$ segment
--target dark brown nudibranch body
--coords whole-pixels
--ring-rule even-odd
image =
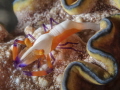
[[[100,63],[104,64],[105,68],[102,67],[102,65],[96,65],[98,64],[89,63],[84,61],[76,62],[78,61],[70,63],[65,70],[63,78],[62,85],[61,89],[64,90],[76,90],[74,84],[76,82],[80,83],[79,82],[81,81],[78,81],[78,77],[75,76],[81,76],[88,81],[94,84],[99,85],[103,85],[115,80],[119,72],[119,68],[118,68],[120,64],[120,54],[119,56],[120,50],[120,24],[119,26],[120,20],[120,14],[116,14],[109,17],[105,18],[104,19],[100,21],[100,30],[94,35],[90,38],[87,44],[87,49],[88,53],[91,57],[95,59]]]

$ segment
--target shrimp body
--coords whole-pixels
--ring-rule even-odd
[[[28,56],[32,54],[29,54],[33,51],[38,50],[44,50],[44,54],[46,55],[50,53],[51,50],[55,49],[58,44],[63,40],[67,38],[69,36],[84,29],[88,29],[89,28],[93,29],[92,25],[93,26],[90,22],[89,24],[87,23],[78,23],[68,20],[66,21],[65,21],[56,26],[48,33],[42,35],[34,42],[33,46],[28,49],[23,55],[20,59],[21,61],[25,61],[26,62],[27,59],[25,58],[30,57]],[[31,63],[25,63],[23,63],[27,65]],[[90,26],[88,28],[87,26],[90,24],[91,24]],[[95,27],[94,27],[96,29],[100,29]],[[32,61],[34,61],[33,59]],[[85,26],[86,25],[86,28]]]
[[[20,67],[23,67],[28,65],[40,58],[45,57],[46,57],[46,59],[49,59],[49,60],[47,60],[48,62],[48,67],[51,68],[52,68],[52,65],[50,60],[49,58],[49,55],[47,54],[51,53],[49,52],[55,49],[59,43],[71,35],[82,30],[86,29],[90,29],[99,30],[99,25],[92,23],[79,23],[72,21],[69,20],[65,21],[61,23],[56,26],[51,30],[49,31],[51,32],[41,35],[33,44],[33,46],[30,41],[27,41],[26,43],[28,47],[26,50],[21,50],[23,51],[19,56],[18,54],[19,62],[21,62],[17,65]],[[13,56],[16,57],[17,57],[17,56]]]

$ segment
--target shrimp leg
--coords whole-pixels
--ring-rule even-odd
[[[13,53],[13,61],[17,61],[18,59],[18,55],[19,49],[17,44],[20,43],[18,44],[26,45],[28,48],[32,46],[34,44],[32,43],[31,42],[28,37],[29,35],[24,39],[26,40],[21,41],[23,40],[19,40],[17,39],[14,41],[12,53]]]

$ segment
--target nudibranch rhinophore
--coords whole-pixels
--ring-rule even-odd
[[[81,76],[85,79],[94,84],[101,85],[107,84],[108,83],[117,77],[118,71],[118,66],[120,57],[119,52],[120,54],[120,24],[119,26],[120,20],[120,14],[117,14],[103,19],[100,23],[100,30],[94,35],[90,38],[87,44],[87,50],[90,56],[97,60],[99,62],[105,65],[105,68],[101,68],[103,67],[100,65],[95,64],[86,62],[85,61],[75,62],[70,63],[66,68],[64,72],[63,81],[62,80],[62,85],[61,89],[64,90],[78,90],[74,88],[77,87],[73,84],[77,81],[79,82],[81,81],[78,81],[76,76]]]
[[[63,8],[68,14],[73,15],[77,14],[90,12],[91,10],[95,5],[97,1],[98,0],[61,0],[61,3]]]

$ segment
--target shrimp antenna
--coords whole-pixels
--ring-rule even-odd
[[[26,37],[27,38],[28,37],[33,38],[31,39],[35,41],[36,40],[31,34],[27,34]]]
[[[50,18],[50,25],[52,30],[53,26],[53,22],[56,24],[60,24],[57,22],[52,18]],[[48,27],[44,24],[42,24],[43,27],[45,32],[47,32]]]
[[[51,30],[53,27],[53,22],[57,24],[60,24],[57,22],[52,18],[50,18],[50,20]]]

